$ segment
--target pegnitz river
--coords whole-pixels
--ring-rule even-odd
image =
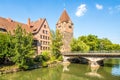
[[[27,71],[23,71],[15,73],[0,75],[0,80],[120,80],[120,59],[108,59],[104,60],[104,66],[96,67],[92,67],[92,68],[87,64],[74,64],[60,65],[50,68],[43,68]]]

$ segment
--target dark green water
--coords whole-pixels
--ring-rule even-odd
[[[5,74],[0,76],[0,80],[120,80],[120,58],[119,60],[115,59],[107,59],[109,60],[105,60],[104,63],[105,63],[104,67],[94,68],[90,68],[90,66],[86,64],[70,64],[69,66],[65,66],[59,65],[55,67],[51,68],[45,68],[37,69],[29,71],[23,71],[15,73],[9,74]]]

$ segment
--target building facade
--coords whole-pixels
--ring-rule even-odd
[[[42,53],[42,52],[46,50],[50,50],[50,42],[51,44],[50,35],[50,28],[46,19],[43,19],[41,18],[36,21],[31,21],[29,17],[28,20],[26,24],[15,21],[9,18],[4,18],[0,17],[0,33],[1,31],[4,32],[11,32],[13,35],[13,31],[16,29],[17,25],[20,25],[22,29],[24,29],[27,31],[25,32],[32,33],[33,35],[35,48],[36,50],[36,54],[38,55]],[[63,36],[63,45],[61,51],[62,52],[69,52],[70,50],[70,44],[73,37],[73,24],[71,20],[66,11],[65,9],[62,13],[62,14],[59,19],[56,25],[56,29],[58,29]]]
[[[17,25],[20,25],[22,29],[23,29],[27,30],[25,31],[29,33],[30,32],[33,34],[34,42],[36,48],[34,49],[36,49],[36,53],[37,55],[41,54],[44,50],[49,50],[50,48],[49,43],[50,45],[51,40],[50,42],[50,29],[46,19],[40,19],[36,21],[32,22],[29,17],[27,24],[22,23],[15,21],[11,20],[13,19],[8,18],[4,18],[0,17],[0,31],[5,32],[9,32],[14,33],[12,32],[16,29]]]
[[[74,30],[73,24],[69,16],[70,15],[68,15],[66,10],[65,9],[62,13],[62,14],[59,19],[56,25],[56,29],[58,29],[63,36],[63,45],[61,51],[62,52],[70,52],[71,51],[70,46],[71,41],[73,37],[73,28]]]

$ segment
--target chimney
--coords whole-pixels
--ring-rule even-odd
[[[30,26],[30,18],[28,18],[28,22],[27,25]]]

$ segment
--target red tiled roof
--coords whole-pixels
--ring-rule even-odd
[[[47,19],[40,19],[34,22],[30,22],[30,25],[18,22],[14,21],[9,18],[8,19],[0,17],[0,28],[6,29],[9,33],[9,31],[13,33],[13,29],[14,31],[17,26],[18,25],[19,25],[23,28],[21,29],[25,29],[27,33],[28,32],[35,33],[39,31],[41,27],[44,23],[44,21]]]
[[[17,26],[18,25],[19,25],[28,32],[31,32],[31,29],[25,24],[18,22],[14,21],[9,18],[8,19],[0,17],[0,28],[4,28],[5,29],[9,32],[9,31],[12,32],[13,32],[13,29],[14,31]]]
[[[41,28],[44,23],[44,21],[47,19],[40,19],[34,22],[31,22],[31,25],[32,33],[34,33],[34,34],[38,32]]]
[[[59,19],[59,21],[64,22],[66,22],[71,21],[70,17],[68,15],[66,10],[65,9]]]

